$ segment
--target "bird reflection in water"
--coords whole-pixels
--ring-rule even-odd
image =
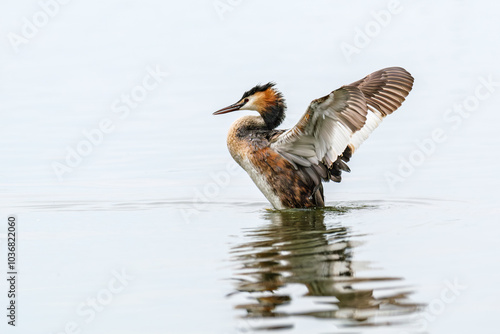
[[[297,316],[337,319],[335,325],[348,327],[367,326],[385,326],[409,323],[410,315],[421,309],[422,305],[410,302],[408,296],[412,291],[401,285],[401,278],[391,277],[357,277],[356,271],[366,273],[369,264],[352,261],[353,251],[359,238],[350,234],[349,230],[337,222],[345,210],[337,208],[324,208],[326,209],[272,211],[265,213],[265,220],[269,222],[263,227],[249,231],[245,235],[246,242],[233,248],[234,261],[240,266],[236,273],[236,292],[230,295],[244,294],[246,302],[238,304],[235,308],[247,310],[245,319],[256,319],[283,318]],[[292,296],[290,285],[299,284],[308,290],[304,296]],[[294,327],[289,324],[275,326],[265,326],[258,329],[284,329]],[[310,303],[303,303],[308,299],[314,301],[313,308]],[[310,305],[297,312],[303,304]],[[324,224],[326,216],[330,226]]]

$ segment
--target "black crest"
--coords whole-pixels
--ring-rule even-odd
[[[244,93],[241,99],[243,99],[256,93],[265,91],[270,88],[275,86],[275,84],[274,82],[270,82],[264,85],[258,85],[249,90]]]

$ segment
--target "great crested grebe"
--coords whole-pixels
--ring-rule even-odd
[[[321,98],[312,101],[304,115],[294,127],[288,130],[278,130],[274,129],[284,121],[286,105],[282,95],[275,87],[274,83],[259,85],[244,93],[239,102],[214,112],[214,116],[240,110],[256,110],[261,116],[244,116],[236,120],[230,128],[227,139],[228,148],[233,158],[249,175],[275,209],[318,207],[324,207],[323,181],[341,182],[341,171],[351,171],[346,164],[354,152],[387,115],[391,114],[401,105],[412,88],[414,79],[405,69],[398,67],[390,67],[375,72],[358,81],[340,88]]]

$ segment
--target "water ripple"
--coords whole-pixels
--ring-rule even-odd
[[[231,255],[234,262],[237,266],[234,277],[236,291],[229,296],[237,300],[236,309],[244,309],[246,313],[242,319],[261,320],[258,324],[249,325],[251,330],[293,329],[295,317],[308,317],[332,319],[336,327],[341,327],[345,330],[350,329],[395,325],[402,326],[411,322],[410,315],[420,310],[423,306],[412,302],[409,297],[413,289],[404,285],[402,277],[377,277],[365,276],[370,263],[360,263],[353,260],[353,252],[362,240],[363,235],[354,235],[337,220],[343,215],[352,210],[366,209],[372,205],[333,207],[320,210],[305,210],[269,211],[264,214],[266,225],[245,232],[245,242],[233,247]],[[282,319],[279,324],[269,324],[265,319]]]

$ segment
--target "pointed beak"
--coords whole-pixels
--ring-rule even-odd
[[[213,113],[213,115],[219,115],[224,114],[235,111],[239,110],[244,104],[245,103],[236,103],[221,109]]]

